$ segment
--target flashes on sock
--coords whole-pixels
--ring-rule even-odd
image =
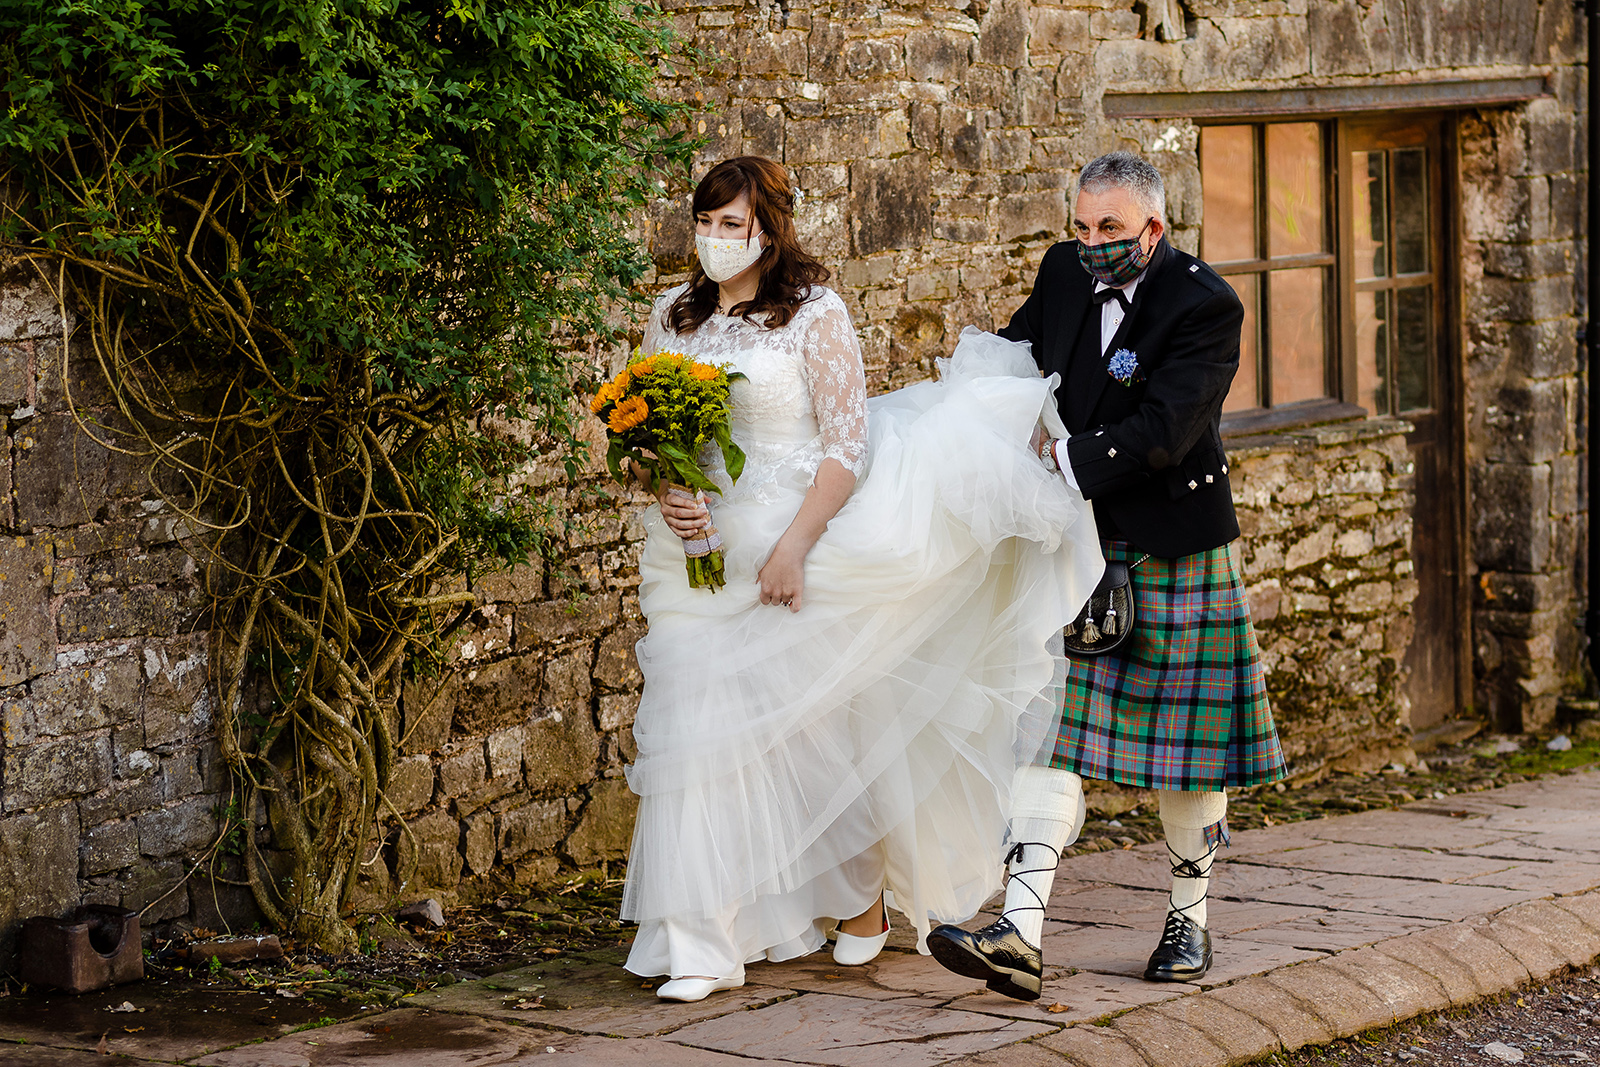
[[[1028,944],[1037,947],[1041,941],[1045,908],[1062,850],[1076,840],[1084,822],[1085,808],[1081,778],[1072,772],[1037,766],[1020,767],[1013,779],[1010,836],[1013,843],[1006,857],[1010,877],[1007,886],[1004,914]]]
[[[1184,915],[1203,929],[1208,925],[1207,898],[1209,879],[1217,848],[1215,843],[1208,842],[1207,829],[1221,822],[1226,815],[1226,794],[1220,791],[1196,792],[1160,790],[1160,812],[1166,837],[1173,878],[1169,909]]]

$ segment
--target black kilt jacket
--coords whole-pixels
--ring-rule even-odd
[[[1204,263],[1161,239],[1114,340],[1103,355],[1100,350],[1100,307],[1092,302],[1093,280],[1080,264],[1077,241],[1060,242],[1048,249],[1031,293],[1001,334],[1011,340],[1032,342],[1034,357],[1044,374],[1059,373],[1058,409],[1070,433],[1066,450],[1081,491],[1092,502],[1102,538],[1123,540],[1157,557],[1181,557],[1224,545],[1239,535],[1219,427],[1222,404],[1239,364],[1243,306],[1231,287]],[[1132,384],[1122,384],[1109,374],[1110,357],[1123,348],[1136,356],[1139,369]]]

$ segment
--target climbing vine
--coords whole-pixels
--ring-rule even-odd
[[[581,341],[611,335],[609,318],[646,266],[626,223],[662,175],[682,173],[689,148],[670,131],[679,111],[653,94],[654,69],[673,46],[656,10],[629,0],[0,0],[0,256],[44,281],[70,315],[69,361],[98,368],[113,397],[104,415],[79,414],[84,431],[139,457],[151,491],[187,521],[211,598],[222,749],[240,784],[243,813],[266,807],[276,857],[244,834],[244,869],[258,905],[271,921],[326,949],[350,949],[355,934],[338,916],[390,810],[384,796],[399,739],[398,696],[406,672],[425,671],[472,608],[471,575],[539,553],[558,518],[525,477],[530,465],[573,469],[577,447],[572,387],[588,362],[569,355]]]

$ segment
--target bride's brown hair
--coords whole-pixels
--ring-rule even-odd
[[[757,261],[761,276],[754,297],[731,308],[729,313],[751,320],[754,315],[765,314],[764,327],[774,329],[788,324],[802,303],[809,297],[812,286],[828,280],[830,271],[800,247],[794,224],[795,193],[782,166],[758,156],[740,156],[723,161],[706,174],[694,191],[691,209],[692,217],[724,207],[745,192],[768,243]],[[694,331],[714,314],[719,300],[719,285],[708,278],[695,258],[688,287],[666,312],[666,323],[678,334]]]

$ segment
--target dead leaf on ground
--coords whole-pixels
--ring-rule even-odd
[[[1057,1014],[1067,1012],[1071,1010],[1070,1006],[1062,1003],[1053,1003],[1045,1009],[1048,1013]]]

